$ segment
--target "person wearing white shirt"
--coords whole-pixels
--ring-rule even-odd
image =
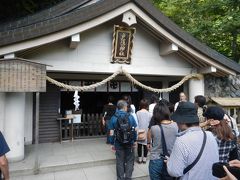
[[[239,132],[237,124],[236,119],[226,114],[224,116],[225,121],[226,119],[228,123],[228,124],[232,129],[234,132],[237,138],[239,136]]]
[[[121,98],[126,102],[127,102],[128,106],[128,108],[127,112],[131,114],[134,118],[137,125],[138,125],[138,122],[136,114],[136,109],[134,105],[133,103],[132,105],[132,100],[130,95],[125,95]]]
[[[153,114],[153,112],[154,108],[158,101],[158,98],[154,93],[151,97],[151,104],[149,106],[149,112],[152,116]]]
[[[172,152],[167,162],[167,169],[169,174],[174,177],[180,177],[180,180],[215,180],[219,179],[212,175],[212,165],[217,162],[219,162],[219,157],[217,141],[211,132],[203,131],[199,126],[199,119],[197,115],[197,111],[196,107],[193,103],[189,102],[181,102],[178,107],[176,111],[170,118],[176,122],[177,122],[178,126],[181,131],[178,135],[172,150]]]
[[[187,97],[184,92],[181,92],[179,95],[179,102],[178,101],[175,105],[174,108],[174,112],[175,112],[179,104],[180,101],[181,102],[186,102],[187,101]]]

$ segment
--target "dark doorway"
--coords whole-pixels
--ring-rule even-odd
[[[142,89],[143,93],[143,98],[148,100],[148,103],[151,104],[151,97],[154,93],[158,98],[160,96],[159,93],[156,93]],[[162,82],[156,82],[146,81],[142,83],[144,84],[151,87],[161,89],[162,87]]]
[[[174,104],[179,101],[179,94],[184,91],[184,89],[183,85],[181,86],[175,90],[170,92],[169,95],[169,102],[173,103]],[[170,87],[176,84],[177,83],[179,82],[177,81],[173,81],[175,82],[171,82],[169,83],[169,87]]]
[[[130,95],[135,106],[137,110],[138,108],[138,104],[140,100],[142,97],[142,93],[138,92],[130,92],[126,93],[122,92],[83,92],[79,93],[80,99],[80,106],[81,122],[79,123],[74,123],[74,138],[83,138],[100,137],[105,135],[105,131],[103,126],[101,122],[102,116],[103,107],[106,103],[107,105],[108,96],[112,95],[115,99],[115,103],[114,101],[115,105],[120,98],[124,95]],[[73,99],[74,92],[65,91],[61,91],[61,113],[64,117],[66,109],[67,110],[74,110]],[[68,128],[65,134],[66,134],[66,138],[69,138],[69,133]],[[65,125],[69,127],[69,124]]]
[[[82,113],[87,114],[98,113],[98,114],[102,113],[103,107],[107,102],[107,100],[110,95],[114,97],[115,101],[115,105],[119,99],[120,100],[123,95],[130,95],[132,99],[134,106],[135,104],[136,109],[138,109],[139,103],[142,97],[142,92],[125,92],[127,93],[121,92],[108,92],[110,93],[104,92],[83,92],[79,93],[80,99],[80,109],[82,109]],[[73,98],[74,92],[66,91],[62,92],[61,93],[61,114],[64,115],[66,110],[72,110],[75,108],[73,104]]]

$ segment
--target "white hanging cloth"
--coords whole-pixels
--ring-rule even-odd
[[[74,103],[73,103],[75,106],[75,111],[79,110],[80,102],[79,98],[81,97],[78,95],[78,91],[75,91],[74,94],[73,98],[74,96]]]

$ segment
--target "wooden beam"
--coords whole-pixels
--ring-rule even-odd
[[[204,74],[214,73],[218,71],[217,70],[215,67],[211,66],[207,67],[201,68],[198,70],[199,73]]]
[[[160,55],[163,56],[173,53],[178,51],[178,46],[172,43],[170,44],[161,44],[160,47]]]
[[[179,50],[177,54],[189,63],[195,67],[199,67],[199,65],[190,58],[188,57],[180,51]]]
[[[80,34],[76,34],[71,36],[70,48],[74,49],[77,48],[78,45],[80,41]]]
[[[39,113],[40,97],[40,93],[38,92],[36,92],[36,107],[35,114],[36,112],[35,117],[35,143],[34,147],[35,153],[35,157],[34,170],[34,174],[39,174]]]
[[[6,54],[4,55],[4,59],[10,59],[15,58],[15,53],[9,53],[11,54]]]
[[[182,50],[181,51],[181,53],[191,61],[195,63],[196,65],[197,63],[196,67],[200,67],[201,68],[209,66],[209,64],[208,64],[205,62],[204,62],[200,59]],[[180,50],[178,51],[179,53],[180,51]]]

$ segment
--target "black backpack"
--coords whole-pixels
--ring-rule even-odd
[[[117,120],[115,132],[115,137],[118,142],[123,145],[132,145],[132,144],[134,140],[134,138],[135,128],[130,126],[132,125],[129,122],[129,118],[130,114],[126,114],[125,116],[117,116]]]

